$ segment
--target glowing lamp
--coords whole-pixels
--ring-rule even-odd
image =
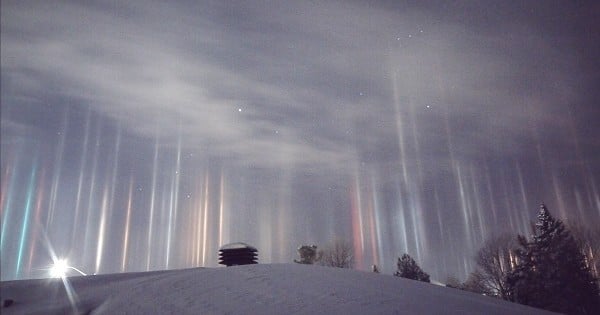
[[[67,271],[69,267],[66,259],[57,259],[54,263],[50,269],[50,276],[53,278],[62,278],[66,276]]]

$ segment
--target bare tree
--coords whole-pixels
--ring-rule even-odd
[[[491,292],[489,287],[486,283],[486,278],[481,271],[481,270],[477,269],[469,274],[467,280],[462,284],[459,279],[453,276],[449,276],[446,281],[446,287],[448,287],[463,290],[485,295],[493,296],[495,292]]]
[[[485,292],[499,297],[503,299],[508,299],[506,280],[507,276],[513,269],[515,265],[514,257],[514,253],[516,246],[516,242],[515,238],[509,235],[501,235],[501,236],[488,239],[476,255],[475,259],[479,269],[475,278],[481,282],[481,286],[485,287]]]
[[[463,285],[457,277],[453,276],[448,276],[446,280],[446,287],[454,288],[458,289],[462,289],[462,285]]]
[[[480,294],[491,296],[495,295],[495,292],[491,291],[488,282],[487,276],[479,270],[476,270],[469,275],[466,281],[462,284],[460,288],[464,290]]]
[[[298,255],[300,256],[300,260],[298,260],[294,259],[294,262],[302,264],[314,264],[317,260],[317,246],[315,245],[303,245],[298,248]]]
[[[325,249],[319,251],[318,258],[319,264],[325,266],[343,268],[352,268],[354,265],[354,256],[353,249],[350,243],[343,240],[337,240],[325,247]]]

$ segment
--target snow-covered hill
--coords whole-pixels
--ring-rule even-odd
[[[77,313],[85,314],[301,314],[551,314],[536,309],[458,290],[386,275],[344,269],[292,264],[260,264],[220,268],[203,268],[167,271],[86,276],[68,278],[77,304]],[[1,309],[3,314],[67,314],[73,311],[63,284],[60,278],[1,282],[0,293],[3,301],[9,299],[13,301],[11,305]]]

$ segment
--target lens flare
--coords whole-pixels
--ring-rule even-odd
[[[50,277],[55,278],[65,278],[68,270],[68,263],[66,259],[57,259],[51,267],[49,271]]]

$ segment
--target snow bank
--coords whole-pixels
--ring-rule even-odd
[[[344,269],[295,264],[260,264],[220,268],[201,268],[180,270],[73,277],[68,278],[76,297],[78,313],[95,314],[296,314],[551,314],[536,309],[458,290],[386,275]],[[14,301],[12,305],[2,309],[2,314],[65,314],[73,311],[61,279],[41,279],[1,282],[0,293],[3,300],[10,299]]]

